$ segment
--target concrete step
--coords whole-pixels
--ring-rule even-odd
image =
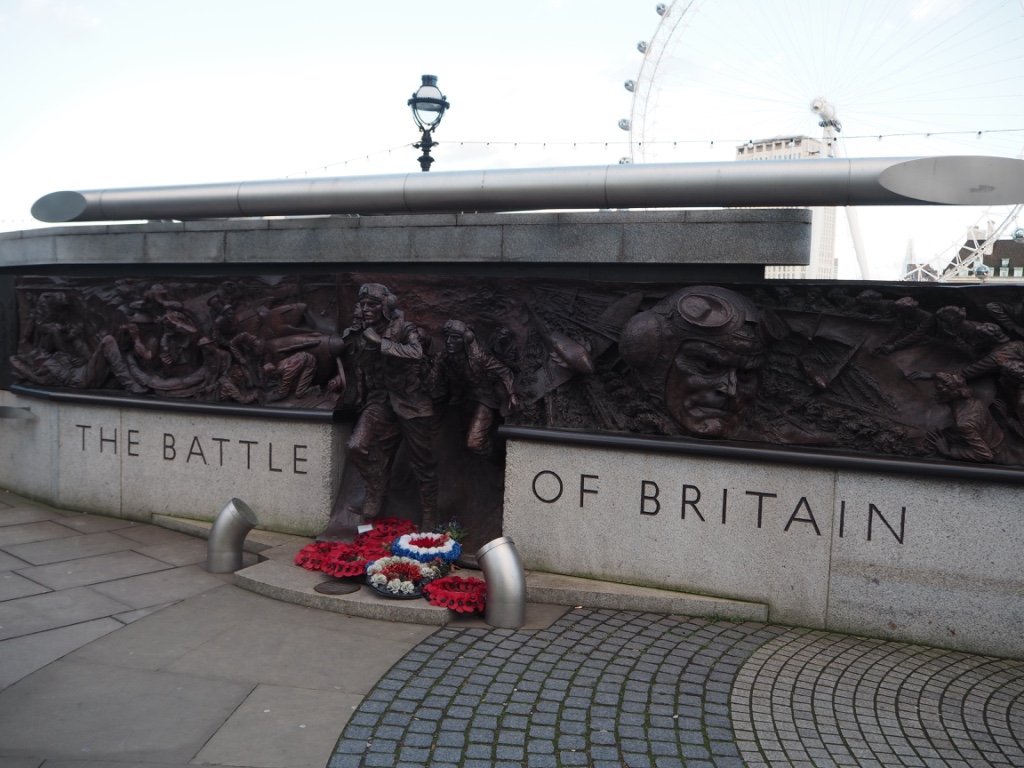
[[[357,592],[345,595],[323,595],[313,590],[316,584],[336,580],[326,574],[308,571],[300,567],[274,559],[270,559],[235,572],[234,582],[237,586],[271,598],[304,606],[372,619],[439,626],[447,626],[451,612],[445,608],[433,606],[423,599],[390,599],[379,595],[364,584]]]
[[[768,605],[629,585],[596,581],[569,576],[531,571],[526,573],[527,591],[527,628],[544,625],[547,614],[540,606],[588,607],[708,617],[741,621],[768,621]],[[335,580],[325,574],[307,571],[294,565],[295,554],[311,540],[294,537],[294,541],[260,552],[262,562],[235,572],[234,582],[237,586],[276,599],[305,606],[368,618],[441,626],[446,626],[456,615],[446,609],[431,606],[424,600],[403,600],[383,598],[364,584],[358,592],[346,595],[324,595],[315,591],[316,584]],[[460,570],[460,574],[482,578],[480,571]],[[458,616],[458,624],[464,626],[465,617]]]
[[[766,622],[768,618],[768,605],[762,604],[616,583],[597,581],[565,575],[539,572],[526,572],[527,599],[532,602],[617,610],[624,610],[719,618],[729,620]]]

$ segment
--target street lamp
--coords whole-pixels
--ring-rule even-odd
[[[432,132],[439,124],[445,112],[450,106],[446,99],[437,86],[437,77],[433,75],[422,75],[422,84],[408,101],[408,105],[412,108],[413,116],[417,125],[422,131],[421,141],[413,145],[415,149],[423,149],[423,154],[418,158],[423,172],[429,171],[430,166],[434,159],[430,155],[430,151],[436,144],[432,138]]]

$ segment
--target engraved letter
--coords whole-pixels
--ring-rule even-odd
[[[309,447],[305,445],[294,444],[293,449],[293,474],[308,474],[308,472],[298,470],[298,463],[305,463],[308,461],[304,456],[300,457],[299,452],[300,449],[305,450]]]
[[[137,446],[140,444],[138,440],[133,440],[133,435],[138,435],[140,430],[129,429],[127,435],[127,453],[129,456],[136,457],[140,455],[140,454],[132,452],[133,446]]]
[[[117,428],[114,429],[112,438],[105,437],[102,425],[100,428],[100,453],[102,453],[104,443],[113,443],[113,451],[116,456],[117,452]]]
[[[901,512],[900,531],[898,535],[894,529],[874,504],[869,504],[869,515],[867,541],[872,541],[872,533],[873,521],[875,514],[883,522],[900,544],[904,544],[906,507],[901,507]]]
[[[579,500],[580,508],[584,508],[584,494],[591,494],[598,495],[598,489],[591,489],[586,487],[585,481],[588,479],[593,479],[598,480],[599,476],[596,475],[580,474],[580,496]]]
[[[239,440],[240,443],[246,445],[247,459],[247,469],[251,469],[251,446],[259,443],[256,441]]]
[[[540,472],[534,477],[532,487],[534,495],[541,501],[545,503],[553,503],[561,497],[563,490],[563,485],[561,479],[555,472],[549,470],[545,470]],[[550,475],[557,484],[557,492],[549,498],[546,498],[539,493],[538,488],[538,480],[545,475]]]
[[[810,523],[813,525],[816,535],[820,536],[821,534],[813,514],[806,497],[801,497],[785,527],[783,532],[787,532],[793,522]],[[801,507],[805,508],[808,516],[803,518],[797,516]]]
[[[91,425],[76,425],[76,427],[82,430],[82,450],[85,451],[86,447],[86,430],[91,429]]]
[[[659,488],[656,482],[643,480],[641,488],[641,495],[640,514],[645,515],[657,515],[660,511]],[[651,501],[655,504],[653,511],[647,511],[647,501]],[[653,490],[653,494],[649,494],[647,490]]]
[[[764,498],[777,498],[777,494],[771,493],[752,491],[745,491],[746,495],[758,496],[758,518],[757,527],[758,529],[762,528],[763,512],[763,504]]]
[[[204,464],[207,465],[208,463],[205,458],[198,436],[194,436],[186,461],[188,464],[193,456],[197,456],[201,458]]]
[[[691,506],[699,519],[704,523],[705,519],[695,504],[700,501],[701,493],[698,487],[693,485],[683,484],[682,489],[681,518],[685,520],[685,511],[687,506]],[[695,492],[696,496],[692,499],[689,498],[689,492],[691,489]]]
[[[223,466],[223,444],[226,442],[230,442],[230,439],[225,438],[211,437],[212,440],[218,443],[219,447],[219,466]]]
[[[270,472],[281,472],[284,470],[280,468],[275,468],[273,465],[273,449],[272,442],[268,442],[268,466]]]

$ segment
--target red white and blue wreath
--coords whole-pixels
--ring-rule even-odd
[[[394,555],[413,559],[422,562],[430,562],[438,558],[447,563],[454,562],[461,554],[461,544],[448,535],[443,533],[410,533],[399,537],[392,545],[391,551]]]

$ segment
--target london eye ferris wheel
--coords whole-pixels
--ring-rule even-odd
[[[731,0],[676,0],[654,6],[652,34],[636,44],[639,59],[635,76],[624,82],[629,110],[618,126],[629,134],[628,150],[620,162],[678,162],[734,159],[737,145],[779,136],[820,136],[834,155],[855,157],[978,154],[1020,157],[1024,137],[1024,0],[860,0],[848,3],[823,3],[816,0],[761,0],[755,4]],[[978,217],[1004,222],[1014,219],[1020,209],[963,212],[964,221]],[[952,226],[946,211],[946,241],[963,244],[964,226]],[[922,261],[938,253],[938,232],[923,247]],[[878,215],[890,221],[900,214],[891,211]],[[902,251],[907,240],[889,247]]]

